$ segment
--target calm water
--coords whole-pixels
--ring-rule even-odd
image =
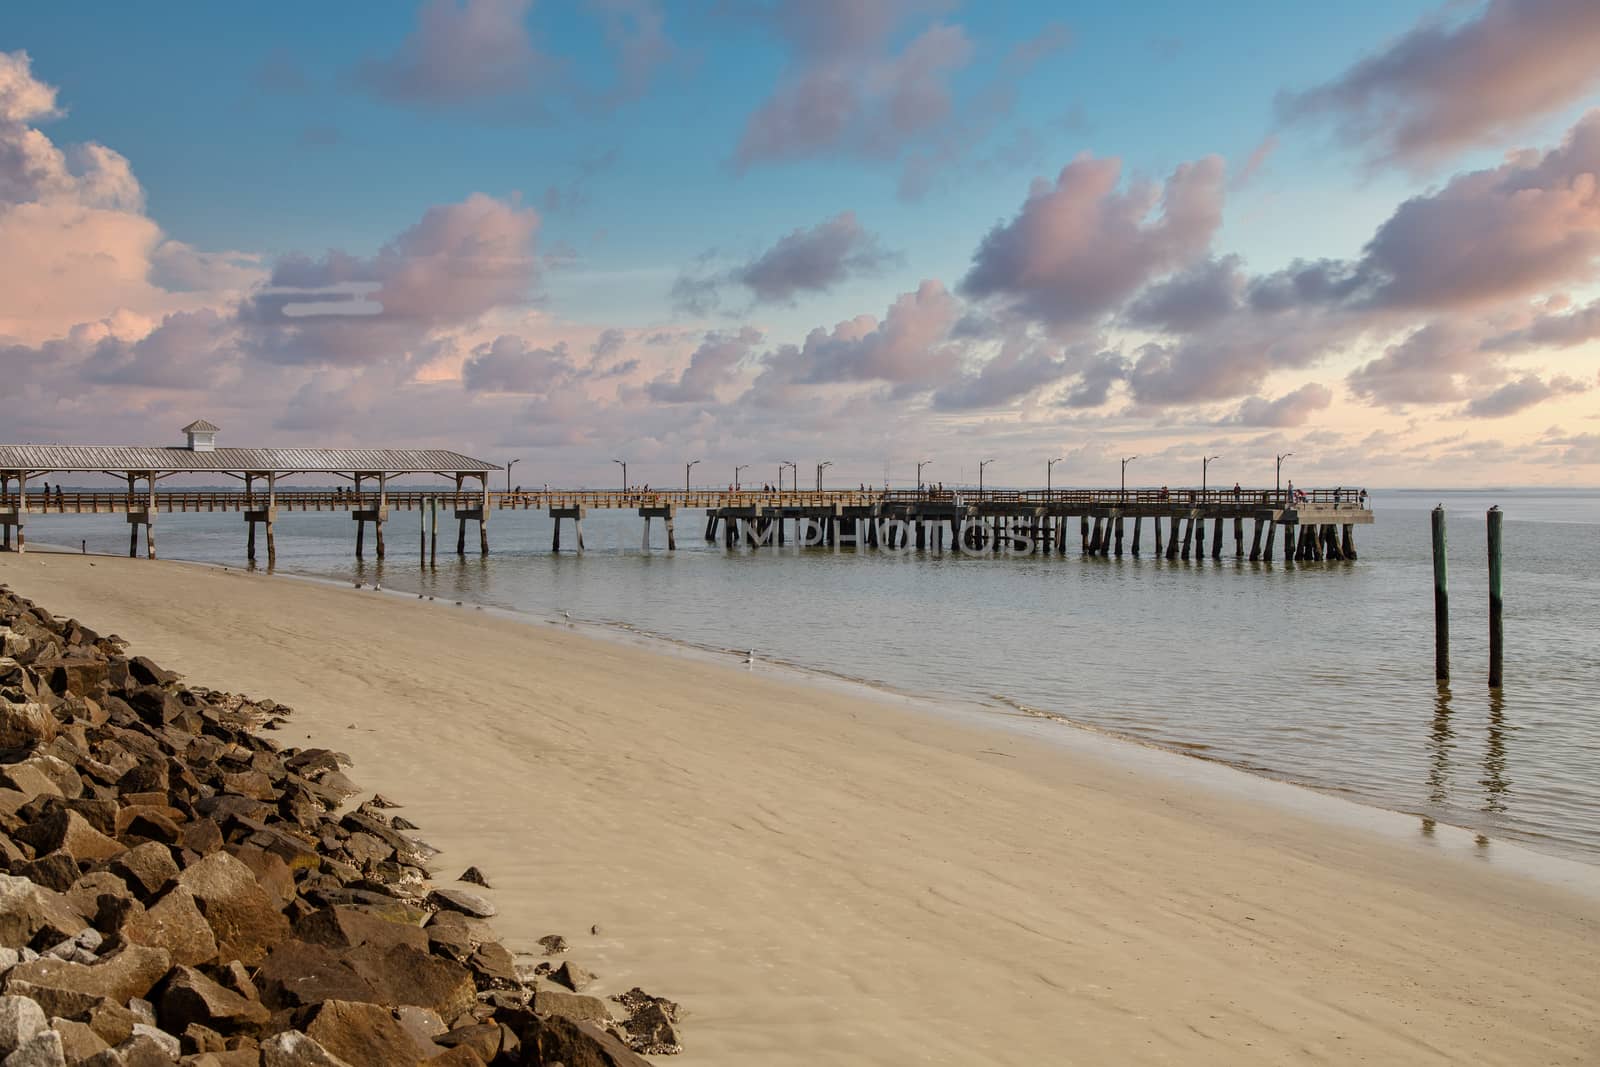
[[[550,521],[537,512],[496,513],[490,525],[493,556],[442,557],[432,572],[418,567],[416,513],[397,512],[388,527],[391,556],[381,568],[353,561],[353,524],[344,514],[286,513],[279,526],[279,569],[482,603],[547,618],[563,615],[761,656],[908,691],[1061,718],[1567,856],[1600,863],[1600,491],[1384,491],[1373,500],[1379,524],[1356,529],[1360,562],[1313,564],[1187,563],[1148,559],[1006,558],[723,548],[703,543],[700,512],[680,517],[678,553],[661,551],[640,551],[640,520],[630,513],[590,513],[586,556],[550,555]],[[156,530],[163,557],[242,564],[245,526],[238,514],[162,515]],[[1445,688],[1434,682],[1428,511],[1440,501],[1449,514],[1454,680]],[[1505,510],[1506,683],[1502,694],[1488,692],[1484,511],[1493,503]],[[29,539],[125,553],[127,533],[120,516],[34,516]]]

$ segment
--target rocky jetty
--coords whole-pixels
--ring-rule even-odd
[[[590,1067],[645,1064],[640,1055],[678,1052],[678,1005],[637,989],[606,999],[586,993],[594,978],[578,963],[547,958],[567,947],[559,935],[544,939],[545,957],[523,965],[493,934],[494,904],[472,889],[431,884],[427,867],[434,854],[380,796],[359,804],[344,755],[324,749],[281,748],[260,731],[280,726],[289,708],[194,686],[75,620],[58,618],[0,586],[0,1021],[0,1067],[194,1065],[198,1067],[555,1065]],[[472,868],[470,881],[484,887],[488,879]]]

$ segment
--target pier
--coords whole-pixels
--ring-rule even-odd
[[[563,527],[570,524],[569,549],[584,552],[583,520],[590,510],[632,510],[641,518],[646,549],[653,521],[664,522],[668,552],[677,549],[676,517],[680,509],[705,511],[704,539],[728,548],[782,546],[999,554],[1066,555],[1073,542],[1084,557],[1154,556],[1169,559],[1356,560],[1354,527],[1375,521],[1362,489],[1207,489],[883,490],[871,489],[763,490],[698,488],[627,490],[489,488],[489,475],[503,468],[456,452],[424,449],[224,448],[215,445],[218,428],[202,420],[184,427],[185,446],[0,445],[0,548],[25,551],[27,518],[47,514],[121,514],[130,527],[129,555],[137,555],[142,527],[146,557],[156,558],[155,523],[160,513],[237,512],[246,525],[245,556],[256,561],[258,527],[264,536],[268,566],[276,562],[276,522],[285,511],[346,511],[356,524],[355,555],[364,558],[369,523],[376,557],[386,557],[385,525],[396,510],[419,511],[424,558],[436,558],[440,513],[457,519],[456,554],[466,555],[468,522],[477,523],[479,554],[489,553],[488,523],[494,511],[543,510],[553,521],[551,550],[561,552]],[[43,486],[50,475],[97,472],[126,480],[126,489],[76,490]],[[168,477],[197,474],[233,478],[238,488],[160,489]],[[281,483],[305,475],[342,479],[348,486],[297,489]],[[406,475],[432,475],[449,483],[438,487],[396,486],[393,480]]]

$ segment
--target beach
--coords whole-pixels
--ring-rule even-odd
[[[0,556],[0,580],[58,614],[74,615],[200,684],[271,698],[295,709],[279,740],[349,752],[362,783],[396,800],[439,856],[442,880],[473,864],[488,875],[507,946],[527,950],[548,933],[564,934],[611,994],[637,985],[683,1004],[684,1065],[855,1063],[1583,1063],[1600,1057],[1600,907],[1594,897],[1178,777],[840,686],[811,685],[784,672],[685,655],[435,601],[181,563],[33,553]]]

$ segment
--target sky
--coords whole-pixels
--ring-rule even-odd
[[[934,481],[1004,485],[1040,485],[1053,458],[1055,485],[1115,485],[1125,456],[1130,485],[1195,485],[1207,455],[1213,481],[1271,484],[1278,453],[1301,486],[1600,485],[1600,10],[1593,0],[1078,5],[905,0],[434,0],[419,3],[109,5],[101,8],[12,0],[0,23],[0,440],[164,445],[196,417],[221,425],[220,445],[443,446],[516,468],[520,484],[611,485],[624,458],[633,484],[675,485],[694,459],[698,483],[771,482],[791,460],[809,483],[824,460],[830,484]]]

